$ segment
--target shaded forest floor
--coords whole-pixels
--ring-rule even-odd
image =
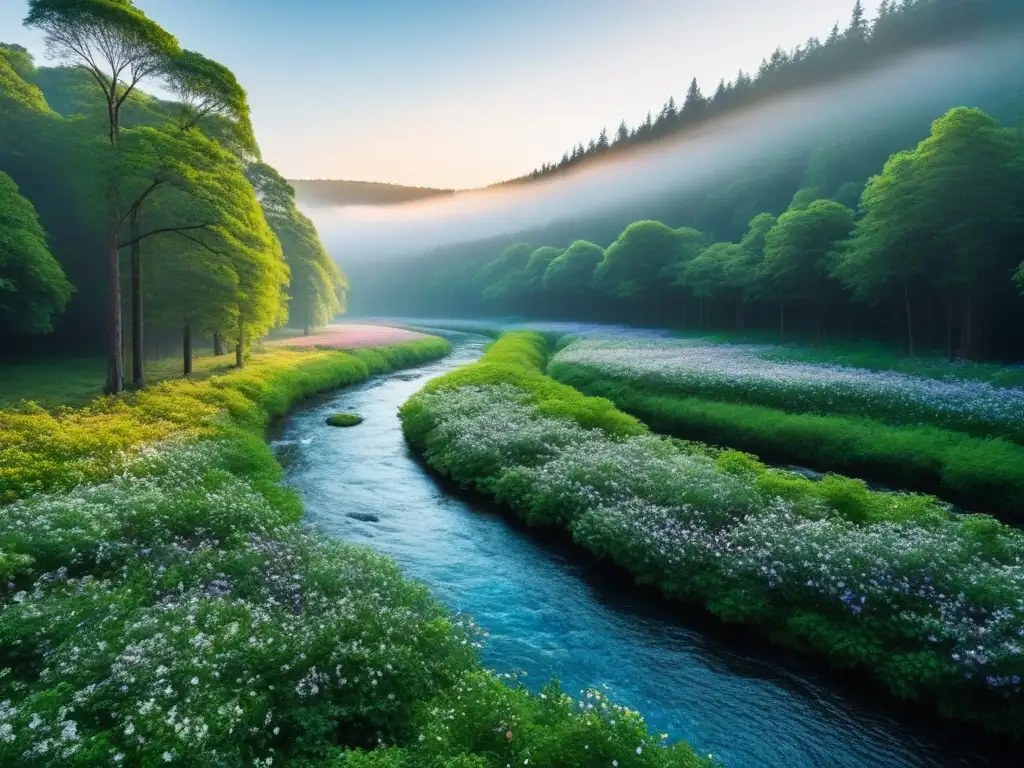
[[[58,356],[0,363],[0,409],[15,407],[23,401],[32,401],[45,408],[63,406],[81,406],[102,395],[106,376],[106,358],[101,356]],[[253,347],[252,354],[259,355],[274,347],[317,347],[347,349],[382,346],[426,338],[423,334],[388,327],[354,324],[335,324],[304,337],[301,329],[277,329]],[[192,379],[200,379],[232,369],[235,363],[234,349],[220,356],[213,355],[212,344],[194,347]],[[182,377],[183,359],[180,349],[172,354],[145,361],[146,382],[150,384]],[[126,371],[130,373],[130,355],[125,359]]]
[[[30,400],[46,408],[52,408],[63,405],[81,406],[102,395],[106,376],[106,358],[101,356],[87,357],[58,357],[28,360],[21,362],[4,362],[0,367],[0,409],[14,407],[23,401]],[[197,350],[193,360],[192,378],[202,378],[230,369],[235,363],[233,354],[214,356],[211,350]],[[182,377],[183,358],[180,353],[145,362],[147,383]]]

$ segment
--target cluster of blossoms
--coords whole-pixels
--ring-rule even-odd
[[[687,394],[722,400],[761,404],[790,411],[851,414],[904,424],[924,423],[986,435],[998,435],[1024,443],[1024,387],[999,388],[984,382],[925,378],[899,373],[833,365],[764,359],[771,346],[711,344],[698,341],[643,339],[584,340],[568,345],[555,356],[553,365],[583,366],[598,373]]]
[[[405,580],[391,561],[362,549],[328,541],[294,525],[248,481],[224,469],[227,446],[209,441],[150,449],[111,482],[13,503],[0,515],[0,551],[21,554],[21,559],[6,558],[5,586],[0,591],[0,657],[18,663],[0,677],[0,764],[58,764],[80,753],[99,763],[239,763],[246,755],[270,765],[303,733],[303,723],[288,712],[305,711],[312,728],[318,719],[350,712],[371,741],[403,721],[414,702],[475,665],[475,652],[466,635],[420,587]]]
[[[869,666],[896,691],[913,696],[929,691],[969,693],[1003,707],[1006,695],[1019,702],[1024,657],[1024,536],[986,516],[952,516],[940,505],[922,497],[861,491],[878,513],[869,522],[852,518],[816,489],[816,484],[749,461],[736,463],[729,451],[719,455],[651,434],[619,439],[540,412],[522,390],[505,385],[463,388],[418,394],[419,404],[433,420],[424,453],[431,466],[469,486],[495,495],[533,523],[567,525],[578,542],[680,597],[699,600],[721,616],[772,630],[783,627],[841,663]],[[775,483],[783,475],[794,482]]]

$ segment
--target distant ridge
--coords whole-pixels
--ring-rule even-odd
[[[375,182],[318,179],[314,180],[288,180],[296,191],[297,202],[301,205],[320,207],[355,205],[381,205],[398,204],[433,197],[453,194],[456,190],[406,186]]]

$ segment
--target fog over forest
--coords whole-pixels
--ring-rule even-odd
[[[1003,90],[1006,80],[1024,67],[1024,45],[1018,35],[915,52],[880,70],[848,78],[826,87],[815,87],[714,120],[699,129],[643,147],[609,161],[527,185],[501,186],[407,204],[378,206],[308,207],[304,211],[314,220],[331,255],[349,268],[363,260],[378,261],[381,257],[407,256],[437,247],[520,232],[561,220],[589,217],[666,196],[702,195],[713,187],[718,176],[743,170],[766,157],[876,129],[878,125],[930,110],[936,118],[952,105],[964,105],[963,94],[983,95]]]

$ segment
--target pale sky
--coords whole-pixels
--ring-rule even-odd
[[[845,28],[854,0],[286,0],[136,0],[136,5],[178,38],[182,45],[229,65],[249,92],[256,132],[265,158],[288,178],[337,178],[465,189],[520,175],[607,128],[611,134],[623,117],[633,126],[673,94],[680,103],[693,76],[709,95],[722,77],[730,80],[740,68],[751,71],[778,46],[789,49],[815,35],[824,38],[837,20]],[[28,0],[0,0],[0,41],[24,44],[46,63],[40,37],[20,25]],[[879,0],[864,3],[872,17]]]

